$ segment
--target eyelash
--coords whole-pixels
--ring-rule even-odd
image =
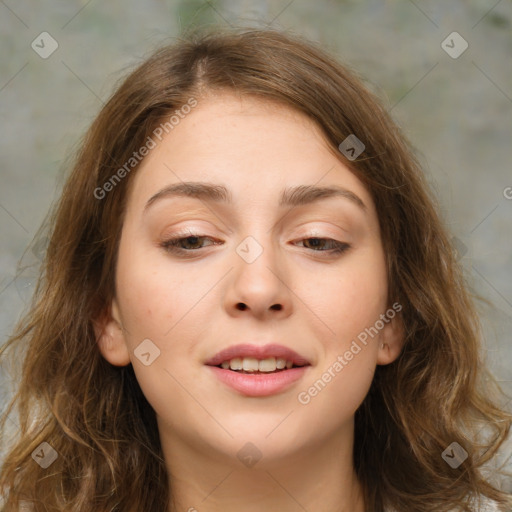
[[[205,247],[200,247],[196,249],[185,249],[179,246],[181,242],[190,239],[188,238],[205,239],[212,239],[211,237],[198,235],[193,233],[188,233],[187,236],[181,237],[177,237],[162,241],[160,245],[166,251],[172,253],[190,256],[195,252]],[[328,238],[316,237],[310,237],[299,240],[302,242],[305,240],[319,240],[328,242],[335,246],[334,248],[327,250],[319,250],[309,249],[314,252],[319,253],[327,253],[321,256],[331,256],[340,255],[352,247],[349,244]],[[219,245],[214,243],[208,245]]]

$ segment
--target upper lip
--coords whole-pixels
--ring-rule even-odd
[[[236,358],[252,357],[260,360],[273,357],[285,359],[291,361],[297,366],[303,366],[310,365],[310,362],[304,357],[291,349],[279,344],[268,344],[263,346],[247,344],[234,345],[222,350],[205,362],[206,365],[217,366],[224,362]]]

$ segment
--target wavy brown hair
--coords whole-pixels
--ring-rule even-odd
[[[218,30],[190,34],[155,52],[127,77],[100,112],[83,139],[60,198],[51,213],[48,247],[31,307],[1,351],[4,356],[8,347],[23,355],[21,380],[2,422],[5,434],[7,413],[17,408],[19,424],[15,442],[7,449],[0,477],[5,512],[20,511],[20,503],[31,504],[34,511],[165,512],[172,500],[154,413],[141,391],[131,366],[113,367],[100,355],[92,324],[107,311],[114,294],[116,258],[129,187],[136,167],[99,200],[94,191],[103,186],[147,139],[158,125],[191,99],[226,91],[273,101],[306,114],[319,125],[333,153],[364,183],[375,201],[388,267],[389,303],[400,302],[405,330],[404,350],[393,364],[377,367],[371,389],[355,416],[354,466],[364,489],[367,512],[381,512],[390,506],[399,512],[472,510],[481,495],[503,505],[512,503],[509,496],[484,478],[481,467],[495,456],[509,433],[512,417],[497,405],[498,387],[483,391],[485,371],[480,352],[481,332],[476,312],[445,228],[437,213],[438,205],[428,188],[412,150],[384,108],[365,87],[360,79],[317,45],[295,35],[271,30]],[[353,133],[366,145],[362,156],[349,162],[338,149],[340,142]],[[43,470],[30,455],[45,441],[59,454],[53,465]],[[470,456],[455,470],[440,455],[453,442],[458,442]]]

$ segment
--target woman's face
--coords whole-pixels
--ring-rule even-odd
[[[156,412],[161,437],[175,443],[185,443],[215,457],[260,457],[268,461],[319,445],[340,435],[350,436],[354,414],[367,393],[377,364],[386,364],[398,357],[401,336],[396,312],[387,301],[386,265],[374,203],[362,183],[330,152],[317,126],[301,113],[264,101],[224,94],[201,100],[149,153],[133,178],[120,242],[112,316],[98,342],[105,359],[116,365],[132,364],[142,390]]]

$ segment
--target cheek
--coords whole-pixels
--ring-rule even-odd
[[[120,251],[117,272],[117,289],[118,297],[123,313],[123,321],[129,334],[129,341],[131,345],[141,338],[154,338],[159,344],[165,345],[165,339],[172,339],[176,327],[182,329],[187,325],[186,315],[202,297],[205,292],[204,278],[200,279],[190,269],[185,275],[179,266],[173,265],[153,249],[149,251],[135,249],[131,251],[127,247]]]
[[[178,267],[172,265],[154,252],[150,253],[141,249],[130,250],[130,247],[121,244],[117,269],[117,292],[125,333],[125,340],[130,352],[130,357],[137,380],[145,397],[159,416],[166,416],[169,410],[182,409],[190,402],[190,397],[179,383],[187,382],[188,365],[183,363],[190,360],[196,342],[199,337],[194,331],[200,323],[194,317],[194,304],[204,295],[204,291],[199,284],[201,280],[195,279],[187,272],[186,277]]]
[[[155,250],[133,249],[121,243],[117,271],[117,288],[118,300],[122,314],[122,321],[126,331],[125,340],[130,352],[133,367],[142,390],[152,405],[164,396],[166,401],[180,401],[180,387],[177,382],[185,382],[189,377],[189,365],[183,363],[190,361],[206,327],[205,322],[201,320],[203,299],[211,284],[206,275],[201,276],[191,268],[185,273],[179,265],[174,265]],[[144,360],[138,356],[149,352],[150,356]],[[149,366],[143,363],[150,361]],[[145,347],[143,353],[141,347]]]
[[[321,319],[325,329],[326,348],[329,352],[341,350],[362,332],[374,324],[386,310],[387,294],[387,278],[383,255],[379,248],[375,247],[352,255],[343,261],[334,272],[318,273],[315,277],[314,286],[303,289],[302,294],[308,297],[308,306]]]
[[[385,314],[387,297],[387,278],[383,253],[376,247],[365,252],[361,251],[354,259],[347,260],[337,275],[320,283],[317,298],[319,314],[332,331],[324,340],[324,355],[314,381],[309,383],[307,388],[303,389],[298,401],[314,417],[325,417],[325,411],[329,410],[333,417],[332,426],[336,423],[334,417],[350,417],[362,403],[370,387],[375,371],[379,339],[379,335],[372,331],[381,314]]]

